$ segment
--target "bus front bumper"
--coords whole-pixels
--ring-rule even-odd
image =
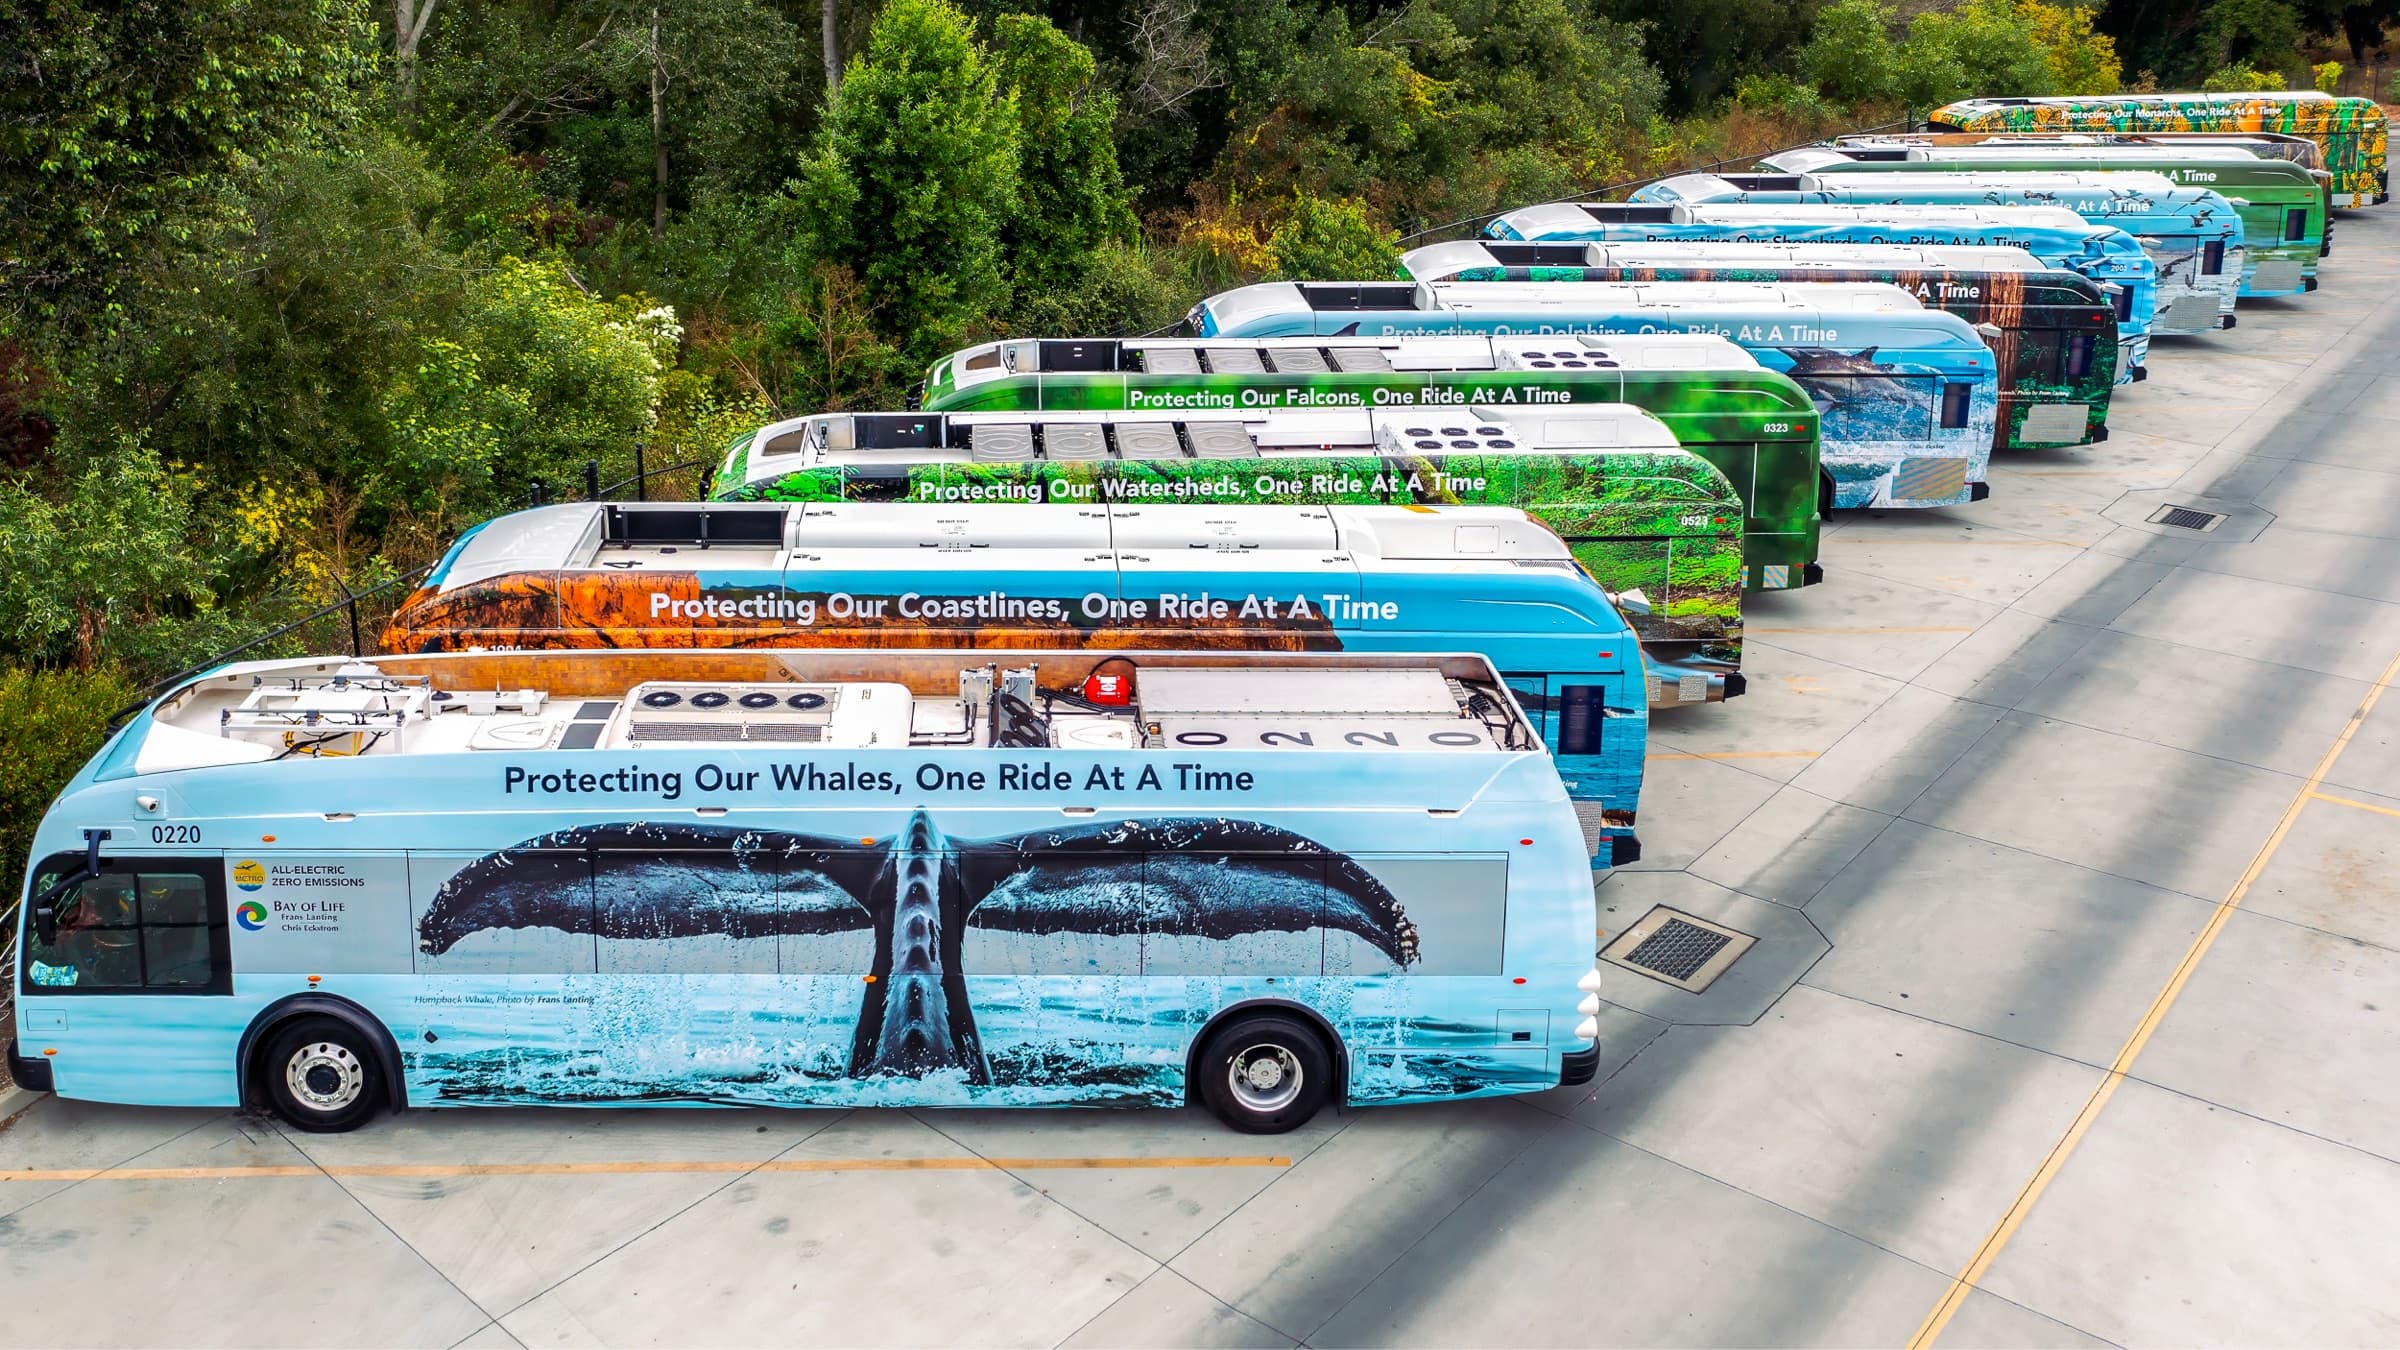
[[[54,1090],[51,1063],[46,1057],[21,1055],[18,1041],[11,1039],[7,1053],[8,1072],[16,1085],[29,1091],[46,1093]],[[1596,1064],[1596,1049],[1593,1058]]]
[[[1600,1044],[1596,1040],[1588,1049],[1563,1052],[1562,1058],[1562,1072],[1560,1086],[1565,1087],[1577,1086],[1591,1082],[1596,1075],[1600,1056]]]

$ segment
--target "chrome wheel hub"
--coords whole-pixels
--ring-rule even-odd
[[[286,1087],[298,1104],[315,1111],[332,1113],[354,1104],[364,1090],[365,1077],[363,1063],[345,1046],[319,1041],[298,1047],[287,1063],[285,1075]]]
[[[1270,1114],[1290,1105],[1300,1094],[1303,1084],[1303,1070],[1296,1056],[1282,1045],[1260,1044],[1242,1050],[1233,1057],[1229,1069],[1229,1084],[1234,1095],[1245,1109]]]

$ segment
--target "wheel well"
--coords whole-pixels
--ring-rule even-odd
[[[397,1044],[388,1029],[375,1016],[353,1002],[333,995],[313,992],[291,995],[268,1006],[254,1019],[242,1037],[237,1052],[240,1097],[245,1106],[254,1106],[254,1052],[279,1027],[296,1019],[320,1015],[346,1024],[368,1040],[383,1079],[387,1105],[396,1110],[406,1108],[406,1091]]]
[[[1214,1014],[1189,1044],[1186,1055],[1185,1105],[1200,1105],[1196,1067],[1199,1056],[1221,1027],[1237,1017],[1264,1012],[1278,1012],[1292,1015],[1312,1028],[1320,1037],[1334,1066],[1333,1102],[1336,1106],[1347,1105],[1348,1056],[1346,1044],[1316,1010],[1302,1003],[1282,999],[1258,998],[1231,1005]]]

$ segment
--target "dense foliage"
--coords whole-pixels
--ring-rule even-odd
[[[995,333],[1139,332],[1172,322],[1207,291],[1265,277],[1387,276],[1406,235],[1502,208],[1787,144],[1964,94],[2099,91],[2136,83],[2310,83],[2303,46],[2338,40],[2363,78],[2399,0],[1970,0],[1894,6],[1868,0],[1244,0],[271,0],[0,0],[0,634],[5,778],[39,798],[88,747],[92,707],[323,604],[411,573],[470,522],[549,490],[671,465],[650,490],[684,493],[731,435],[776,412],[897,404],[933,356]],[[347,617],[278,645],[346,643]],[[32,766],[29,736],[60,756]]]

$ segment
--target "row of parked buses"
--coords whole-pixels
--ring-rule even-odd
[[[119,728],[44,818],[23,895],[11,1070],[21,1084],[100,1101],[270,1107],[304,1130],[349,1129],[385,1107],[446,1104],[1204,1104],[1240,1130],[1287,1130],[1326,1104],[1448,1099],[1588,1081],[1600,1058],[1592,870],[1634,861],[1649,719],[1741,694],[1743,597],[1823,582],[1818,530],[1830,510],[1964,508],[1984,497],[1994,456],[2104,442],[2112,396],[2147,370],[2152,337],[2231,328],[2237,299],[2315,290],[2332,207],[2383,200],[2381,123],[2347,101],[2300,95],[2079,105],[1987,100],[1940,110],[1927,134],[1833,141],[1735,174],[1673,177],[1620,202],[1553,203],[1505,213],[1479,238],[1411,250],[1401,278],[1250,286],[1202,301],[1183,337],[995,341],[938,361],[910,410],[819,414],[765,426],[731,447],[702,501],[538,507],[467,531],[392,617],[378,656],[236,663],[178,684]]]

